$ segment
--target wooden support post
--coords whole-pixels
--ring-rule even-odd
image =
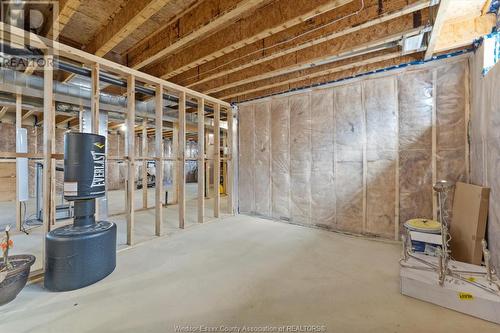
[[[143,117],[142,128],[142,158],[143,156],[142,163],[142,194],[143,208],[147,208],[148,206],[148,190],[147,183],[148,185],[147,176],[147,159],[145,158],[148,154],[147,123],[147,119]]]
[[[99,102],[100,89],[99,82],[99,76],[100,64],[96,63],[92,65],[91,76],[91,88],[92,92],[91,99],[91,132],[95,134],[99,134],[99,111],[100,107]]]
[[[131,74],[127,79],[127,114],[126,122],[127,124],[126,133],[127,140],[128,172],[126,192],[127,226],[127,245],[134,245],[134,205],[135,183],[135,77]]]
[[[198,100],[198,131],[197,135],[198,139],[198,177],[197,181],[198,189],[198,222],[203,224],[204,218],[204,209],[205,201],[204,203],[205,189],[205,142],[204,144],[205,136],[205,131],[204,104],[204,99],[202,98]]]
[[[179,108],[178,122],[179,126],[178,151],[178,199],[179,221],[179,228],[183,229],[185,220],[185,157],[186,135],[185,112],[186,96],[185,92],[181,92],[179,96]]]
[[[173,124],[172,139],[172,152],[174,160],[172,164],[172,195],[171,204],[178,204],[178,191],[179,193],[178,184],[179,183],[178,176],[178,163],[176,162],[178,158],[179,146],[179,126],[178,122]]]
[[[18,174],[20,161],[17,157],[16,162],[17,169],[16,167],[16,230],[21,231],[22,225],[21,207],[21,203],[19,199],[19,191],[20,175]],[[16,135],[16,151],[18,152],[19,147],[17,147],[17,142],[18,140],[17,135],[19,135],[17,130],[22,128],[22,96],[19,92],[16,96],[16,113],[15,117]]]
[[[437,181],[437,71],[435,68],[433,71],[433,78],[432,85],[433,83],[432,100],[432,136],[431,164],[432,170],[432,183],[431,190],[433,201],[433,219],[437,221],[437,196],[432,187]]]
[[[163,189],[163,165],[164,163],[163,158],[164,154],[163,139],[163,88],[161,84],[156,87],[155,102],[155,140],[156,160],[156,164],[155,168],[156,172],[155,181],[155,235],[160,237],[163,233],[162,227],[163,217],[163,207],[162,203]]]
[[[233,190],[234,182],[233,177],[234,179],[233,144],[233,138],[234,140],[233,131],[233,117],[232,108],[227,108],[227,124],[228,126],[227,133],[228,151],[226,163],[227,163],[227,188],[226,190],[229,210],[229,214],[234,215]]]
[[[51,160],[51,198],[50,203],[51,207],[51,211],[53,215],[53,219],[52,217],[50,226],[55,225],[56,199],[56,161],[53,157]],[[52,154],[56,153],[55,152],[55,113],[56,110],[55,97],[52,102],[52,114],[51,119],[47,118],[47,121],[50,121],[52,128]]]
[[[93,63],[91,71],[91,133],[95,134],[99,134],[99,125],[100,99],[99,101],[100,93],[99,79],[100,71],[100,67],[99,63]],[[100,200],[96,198],[95,203],[95,217],[98,221],[100,217]]]
[[[53,55],[45,55],[44,58],[45,62],[44,75],[44,87],[43,112],[45,122],[43,126],[43,161],[44,165],[43,172],[43,230],[42,253],[45,253],[45,236],[50,229],[50,225],[54,219],[55,213],[52,209],[51,201],[53,194],[51,190],[54,179],[52,164],[53,163],[52,154],[54,151],[54,132],[55,118],[53,106]],[[45,257],[43,254],[42,259],[42,267],[45,267],[44,262]]]
[[[219,189],[220,177],[220,105],[215,103],[214,110],[214,217],[218,218],[220,213],[220,193]]]

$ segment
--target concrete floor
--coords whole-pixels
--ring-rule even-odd
[[[39,284],[27,286],[14,302],[0,308],[0,332],[175,332],[175,326],[240,326],[325,325],[327,332],[499,332],[500,326],[404,296],[399,294],[398,262],[401,247],[397,244],[370,240],[240,215],[191,227],[187,230],[142,244],[119,253],[116,271],[99,283],[77,291],[58,293],[47,292]]]
[[[155,198],[155,188],[148,188],[148,206],[152,209],[142,210],[143,205],[142,198],[142,190],[136,190],[135,195],[135,230],[134,234],[136,243],[147,241],[155,238],[155,212],[154,208]],[[41,227],[37,227],[30,230],[28,235],[21,232],[17,232],[13,233],[14,247],[10,254],[33,254],[37,259],[31,270],[42,269],[42,259],[41,261],[43,233]],[[117,249],[121,250],[128,247],[126,243],[127,236],[126,217],[123,213],[125,209],[125,194],[123,190],[116,190],[112,191],[108,191],[108,212],[109,216],[108,220],[117,223]],[[197,183],[188,183],[186,186],[186,204],[185,227],[186,229],[198,224],[197,219]],[[170,235],[180,231],[178,227],[178,206],[174,204],[170,204],[164,210],[164,217],[163,226],[165,233]],[[6,224],[15,225],[15,202],[0,202],[0,230],[3,230]],[[213,213],[213,199],[205,199],[205,221],[209,221],[214,220]],[[36,204],[34,198],[27,202],[27,216],[33,215],[36,210]],[[221,214],[228,213],[228,208],[227,201],[225,196],[221,196]],[[56,222],[55,228],[71,223],[71,219],[61,220]],[[57,203],[61,203],[60,198],[58,198]],[[171,194],[171,189],[167,188]],[[169,201],[173,198],[169,197]]]

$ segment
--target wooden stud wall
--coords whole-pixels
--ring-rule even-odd
[[[141,160],[143,167],[143,209],[147,207],[147,184],[146,169],[148,157],[147,135],[148,135],[147,123],[150,117],[146,117],[142,119],[142,156],[135,156],[135,128],[136,116],[143,118],[141,114],[136,115],[135,104],[135,88],[137,84],[155,86],[155,114],[154,119],[155,149],[154,158],[157,164],[155,199],[155,236],[163,235],[164,210],[162,201],[164,196],[163,181],[163,161],[174,161],[177,167],[176,178],[177,195],[173,198],[179,202],[179,227],[184,228],[185,212],[185,172],[183,166],[186,160],[185,153],[186,137],[192,134],[185,131],[198,132],[200,153],[197,158],[200,175],[198,202],[198,221],[202,222],[204,218],[205,166],[209,160],[214,160],[219,178],[221,161],[227,164],[229,178],[231,174],[231,155],[221,159],[220,154],[213,156],[205,156],[205,127],[212,128],[204,123],[205,107],[211,108],[216,112],[215,129],[217,152],[220,139],[220,111],[225,109],[230,115],[231,107],[228,103],[138,71],[126,67],[60,43],[51,41],[36,35],[0,22],[0,31],[6,38],[19,41],[29,39],[32,46],[44,50],[46,64],[52,64],[53,57],[50,53],[56,48],[60,56],[78,62],[91,69],[91,128],[93,133],[99,133],[99,101],[100,93],[99,82],[101,72],[109,73],[127,80],[126,141],[126,156],[107,156],[108,160],[125,160],[127,169],[126,186],[126,201],[127,245],[135,245],[135,210],[134,205],[136,160]],[[63,160],[63,155],[55,152],[55,99],[53,90],[54,72],[53,68],[47,65],[43,72],[44,78],[43,103],[43,119],[38,122],[43,125],[43,153],[34,153],[0,152],[0,158],[13,158],[24,157],[32,159],[43,159],[43,225],[44,237],[55,223],[55,160]],[[174,156],[166,158],[164,154],[163,140],[164,134],[163,107],[163,96],[165,92],[179,96],[179,120],[174,125]],[[186,125],[186,99],[198,101],[198,113],[200,114],[198,126]],[[30,116],[34,111],[30,110],[23,115],[22,104],[22,95],[25,88],[20,87],[16,97],[16,127],[20,128],[23,120]],[[20,203],[16,199],[16,230],[21,228]],[[79,130],[82,130],[84,103],[79,103]],[[67,118],[58,123],[72,125]],[[218,191],[216,191],[216,204],[220,205]],[[219,217],[218,207],[213,213]],[[227,184],[231,184],[232,179],[226,179]],[[227,138],[232,137],[232,133],[228,133]],[[42,254],[45,246],[43,241]],[[38,258],[43,262],[44,258]]]
[[[205,191],[205,122],[204,99],[200,99],[198,102],[198,180],[198,222],[203,224],[204,220],[205,200],[204,201]]]
[[[52,203],[53,189],[52,185],[55,181],[55,172],[53,172],[52,163],[54,162],[52,155],[54,152],[54,144],[55,134],[54,130],[55,120],[53,105],[53,67],[49,64],[53,64],[53,55],[45,55],[44,60],[47,65],[44,71],[44,93],[43,108],[45,123],[43,127],[43,211],[43,238],[50,230],[50,226],[55,218],[55,214]],[[45,241],[43,241],[42,253],[45,253]],[[44,267],[44,255],[42,258],[42,267]]]
[[[164,155],[163,136],[163,88],[161,84],[156,87],[155,100],[155,124],[156,122],[155,133],[156,169],[155,190],[155,235],[160,237],[163,233],[163,206],[162,202],[163,190],[163,183],[164,179],[163,174]]]
[[[20,93],[16,95],[16,116],[15,120],[16,132],[16,153],[17,151],[17,130],[22,128],[22,96]],[[19,199],[19,185],[20,177],[16,177],[16,230],[21,231],[22,225],[21,205]],[[16,166],[19,166],[19,161],[20,160],[16,159]]]
[[[185,155],[186,137],[186,112],[185,108],[186,100],[186,94],[183,92],[181,92],[179,98],[179,109],[178,118],[179,129],[178,133],[179,137],[178,142],[178,175],[177,179],[178,183],[178,199],[179,221],[179,228],[183,229],[185,225],[185,185],[186,181],[185,166],[186,159]]]
[[[127,202],[126,206],[127,224],[127,245],[134,245],[134,206],[135,184],[135,105],[135,77],[131,74],[127,80],[127,117],[126,121],[127,125],[126,131],[127,149],[127,175],[126,198]]]
[[[220,177],[220,106],[216,104],[214,112],[214,173],[214,217],[218,218],[220,213],[220,193],[219,189]]]

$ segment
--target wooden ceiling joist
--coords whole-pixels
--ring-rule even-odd
[[[173,0],[132,0],[127,2],[119,12],[115,14],[112,20],[98,32],[88,44],[84,48],[87,52],[92,53],[98,56],[103,56],[113,49],[117,45],[162,8]]]
[[[219,98],[225,100],[238,96],[279,86],[286,84],[290,84],[323,76],[352,69],[358,67],[380,62],[391,59],[397,58],[401,56],[401,52],[396,48],[375,52],[319,66],[306,69],[288,74],[254,82],[241,86],[227,89],[214,95]]]
[[[248,44],[289,28],[311,18],[346,4],[354,0],[295,0],[292,6],[289,0],[276,0],[268,5],[260,8],[252,15],[246,17],[218,32],[213,34],[175,56],[167,58],[154,66],[149,67],[144,70],[156,76],[167,79],[203,63],[243,47]]]
[[[0,119],[2,119],[8,110],[8,107],[7,106],[3,106],[1,107],[0,108]]]
[[[362,74],[389,67],[422,59],[423,52],[403,56],[379,62],[356,67],[347,70],[318,77],[295,82],[293,83],[286,83],[282,85],[242,95],[236,98],[232,98],[230,102],[241,102],[261,97],[288,92],[293,89],[306,88],[320,83],[331,82],[342,79],[349,78]]]
[[[196,89],[209,93],[213,93],[240,85],[304,69],[319,64],[327,59],[334,61],[340,57],[354,56],[356,52],[367,51],[375,47],[400,40],[403,36],[415,34],[424,29],[424,26],[414,28],[413,15],[409,14],[387,22],[382,23],[372,28],[361,30],[354,34],[348,35],[319,44],[310,47],[249,68],[213,80],[196,86]],[[428,10],[422,11],[424,17],[428,14]]]
[[[213,32],[235,21],[242,15],[250,10],[265,0],[228,0],[219,2],[209,1],[205,1],[193,8],[182,17],[168,26],[157,32],[142,43],[132,49],[127,55],[127,60],[128,66],[136,69],[141,68],[158,60],[168,55],[205,35]]]
[[[79,118],[76,116],[72,116],[68,117],[65,117],[65,118],[58,121],[57,120],[55,125],[58,126],[69,122],[73,120]]]
[[[397,1],[380,15],[378,5],[374,3],[366,3],[365,8],[360,10],[360,4],[354,3],[341,7],[336,10],[325,13],[315,18],[314,25],[307,21],[244,47],[193,69],[182,73],[169,79],[173,82],[191,87],[224,75],[232,73],[317,44],[365,29],[401,16],[416,12],[430,6],[430,0],[416,0],[407,5],[405,1]]]
[[[488,34],[491,33],[492,29],[496,24],[496,16],[493,14],[488,14],[483,16],[467,18],[459,21],[446,24],[442,29],[435,46],[434,54],[447,50],[450,50],[471,45],[471,41]]]
[[[66,25],[70,21],[72,17],[77,11],[80,5],[82,0],[60,0],[59,3],[58,14],[56,20],[52,24],[47,35],[48,39],[49,38],[57,39],[63,30]]]
[[[219,104],[222,108],[226,109],[231,107],[229,104],[215,98],[161,79],[140,71],[135,70],[130,68],[108,60],[88,53],[64,44],[55,41],[51,43],[46,39],[33,33],[27,33],[25,30],[0,22],[0,34],[7,36],[12,40],[25,40],[29,38],[31,46],[42,49],[47,49],[47,45],[52,45],[48,48],[53,48],[58,50],[60,56],[88,65],[99,63],[101,70],[105,70],[116,75],[125,77],[133,75],[137,80],[143,84],[157,85],[162,84],[165,90],[178,94],[182,92],[186,93],[190,98],[204,98],[208,106]],[[34,90],[34,89],[24,87],[23,91]]]
[[[439,4],[438,11],[434,21],[433,26],[425,55],[426,60],[430,59],[434,53],[438,38],[442,28],[443,28],[446,18],[446,13],[451,4],[452,0],[441,0]]]
[[[30,110],[26,112],[22,117],[23,120],[26,119],[32,115],[35,111],[36,110]]]

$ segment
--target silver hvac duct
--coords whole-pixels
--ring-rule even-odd
[[[44,79],[33,75],[29,75],[3,67],[0,70],[0,90],[15,93],[18,87],[23,87],[27,96],[43,98]],[[69,84],[54,81],[53,89],[56,101],[67,104],[78,106],[81,100],[85,106],[90,107],[91,90],[87,88]],[[105,111],[124,114],[127,107],[127,98],[122,96],[117,96],[101,93],[99,97],[100,103],[100,108]],[[150,118],[154,118],[155,108],[154,98],[148,101],[136,101],[136,116]],[[164,121],[176,122],[178,118],[164,115]],[[165,105],[169,105],[176,104],[169,95],[165,100]],[[195,123],[196,119],[191,119],[187,118],[187,123]],[[206,119],[206,124],[210,126],[213,122],[209,119]],[[41,103],[38,107],[42,107]],[[36,107],[34,104],[30,106]],[[77,111],[72,107],[73,111]]]

